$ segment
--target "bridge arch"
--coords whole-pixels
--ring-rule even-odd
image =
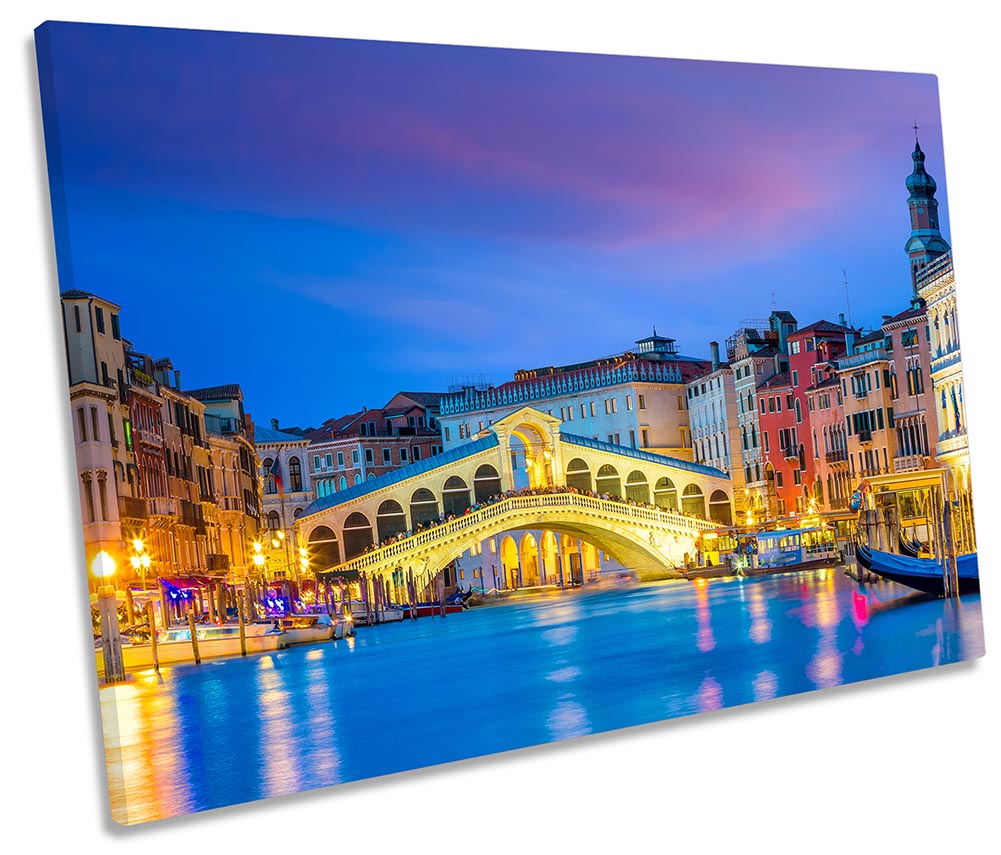
[[[578,457],[570,460],[566,467],[566,485],[580,491],[587,492],[592,492],[592,484],[590,468],[586,462]]]
[[[667,477],[661,477],[656,483],[654,489],[654,504],[661,508],[668,510],[679,510],[678,496],[677,489],[672,480]]]
[[[531,532],[525,532],[521,539],[520,548],[521,584],[527,587],[531,587],[540,585],[539,562],[539,547],[535,537]]]
[[[502,572],[506,586],[512,588],[520,587],[520,556],[518,547],[513,536],[508,533],[502,540],[499,552]]]
[[[620,476],[617,470],[611,464],[604,464],[598,470],[596,476],[596,492],[607,495],[622,497],[622,484]]]
[[[410,510],[412,529],[416,530],[439,519],[440,515],[437,498],[429,489],[419,488],[412,495],[410,501]]]
[[[377,520],[378,542],[382,543],[396,535],[407,531],[407,517],[401,505],[396,501],[391,499],[382,502],[378,509]]]
[[[704,494],[699,486],[695,484],[688,484],[684,489],[682,495],[682,512],[705,518],[706,516],[706,507]]]
[[[310,567],[315,571],[321,571],[329,567],[335,566],[341,562],[339,544],[335,532],[327,526],[321,524],[309,532],[307,543],[307,551]]]
[[[503,492],[499,473],[493,465],[483,464],[476,469],[474,476],[474,498],[477,503],[483,502],[494,496]]]
[[[349,560],[362,554],[370,547],[374,545],[372,526],[367,517],[359,512],[352,512],[344,522],[343,533],[345,556],[345,560]]]
[[[733,525],[732,509],[730,498],[724,490],[716,490],[710,495],[709,502],[709,518],[725,526],[729,526]]]
[[[465,481],[460,476],[451,476],[445,482],[442,489],[442,499],[443,513],[447,516],[451,514],[457,516],[462,515],[471,505],[469,488]]]
[[[627,476],[626,485],[626,498],[639,503],[646,504],[650,503],[650,495],[648,479],[645,473],[639,470],[634,470]]]

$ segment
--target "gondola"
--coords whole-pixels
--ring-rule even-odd
[[[905,556],[915,558],[919,558],[923,545],[916,540],[909,541],[905,541],[902,536],[898,536],[898,540],[900,553]]]
[[[884,578],[927,593],[939,595],[944,595],[944,583],[942,567],[936,560],[911,557],[878,551],[859,544],[856,549],[856,555],[859,563],[868,570]],[[957,571],[960,594],[979,593],[979,579],[976,553],[957,556]]]

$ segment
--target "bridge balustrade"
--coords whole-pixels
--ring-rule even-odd
[[[719,524],[667,510],[656,510],[568,492],[508,497],[457,518],[413,534],[394,543],[379,547],[340,565],[336,569],[344,571],[352,570],[361,571],[423,546],[431,545],[445,537],[477,528],[485,522],[517,510],[529,510],[570,505],[612,515],[650,522],[682,531],[695,529],[699,531],[715,530]]]

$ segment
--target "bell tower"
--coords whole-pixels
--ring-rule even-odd
[[[925,155],[920,146],[917,136],[917,125],[915,124],[915,148],[912,154],[913,170],[906,180],[906,186],[909,192],[908,203],[911,226],[911,237],[904,246],[911,263],[912,286],[917,294],[917,278],[923,269],[932,261],[950,250],[950,246],[939,230],[938,203],[935,197],[937,186],[935,180],[925,170]]]

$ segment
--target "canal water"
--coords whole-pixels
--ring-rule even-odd
[[[139,672],[126,684],[101,689],[112,812],[117,822],[135,823],[615,729],[978,657],[984,652],[979,596],[964,597],[960,603],[916,598],[910,590],[887,582],[862,588],[837,570],[758,578],[629,585],[537,596],[448,616],[360,629],[355,639],[297,647],[279,652]]]

